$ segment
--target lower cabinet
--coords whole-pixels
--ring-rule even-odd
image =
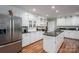
[[[22,37],[22,47],[26,46],[39,40],[43,38],[43,32],[41,31],[36,31],[38,32],[34,32],[23,34]]]
[[[79,41],[79,31],[70,31],[70,38],[74,39],[78,39]]]
[[[50,53],[54,53],[58,52],[58,51],[64,40],[64,37],[62,32],[60,35],[59,33],[59,35],[55,37],[51,36],[48,36],[44,35],[43,38],[44,38],[43,41],[43,48],[46,52]]]
[[[60,34],[56,37],[56,51],[57,53],[59,49],[64,41],[64,34],[63,36],[64,32]]]
[[[30,43],[31,39],[30,36],[31,38],[30,33],[26,33],[28,34],[22,34],[22,47],[29,45],[31,42]]]
[[[55,37],[48,36],[44,36],[43,43],[43,49],[47,52],[52,53],[56,52],[56,44]]]
[[[64,37],[65,37],[69,38],[70,36],[70,31],[64,31]]]
[[[79,39],[79,31],[75,31],[67,30],[69,31],[65,31],[64,34],[65,32],[64,37],[69,38],[75,39]]]

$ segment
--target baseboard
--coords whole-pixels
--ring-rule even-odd
[[[79,39],[71,38],[65,37],[63,38],[74,40],[78,40],[79,42]]]

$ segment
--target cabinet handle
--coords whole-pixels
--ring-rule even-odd
[[[10,40],[11,38],[11,19],[10,21]]]

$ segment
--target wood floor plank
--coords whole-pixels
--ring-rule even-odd
[[[23,48],[22,53],[42,53],[43,51],[43,41],[41,40],[39,41],[34,43],[30,45]]]
[[[61,47],[59,51],[59,53],[79,53],[79,40],[73,39],[69,39],[65,38],[64,42]]]

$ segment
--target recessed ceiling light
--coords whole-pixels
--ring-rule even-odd
[[[50,7],[53,9],[55,9],[55,6]]]
[[[50,15],[47,14],[46,16],[48,17]]]
[[[58,11],[60,10],[56,10],[56,13],[60,12]]]
[[[35,10],[37,9],[33,8],[33,12],[37,11]]]

